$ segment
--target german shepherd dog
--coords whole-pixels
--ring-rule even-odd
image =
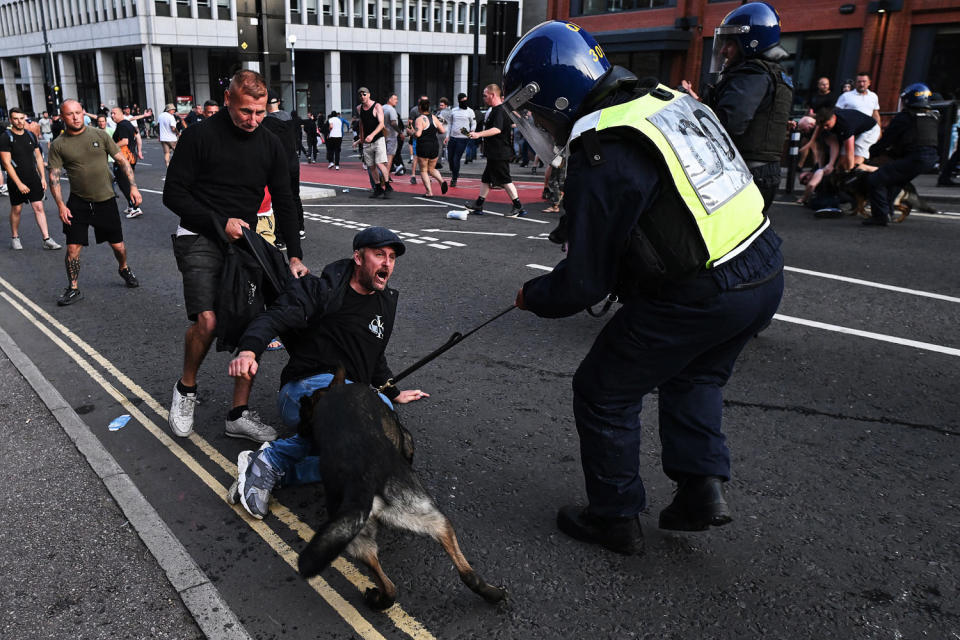
[[[492,604],[506,597],[506,589],[489,585],[473,570],[459,548],[452,524],[438,509],[412,468],[413,444],[411,435],[372,389],[363,384],[344,384],[344,373],[341,368],[328,388],[319,390],[301,401],[300,435],[316,442],[328,517],[299,557],[298,570],[306,578],[319,574],[343,551],[369,566],[377,586],[366,591],[365,600],[373,609],[384,610],[395,602],[397,589],[379,564],[376,536],[380,524],[431,536],[440,543],[452,560],[464,584]]]
[[[866,218],[872,217],[866,210],[866,206],[869,202],[870,194],[870,188],[866,181],[869,173],[855,170],[842,174],[837,174],[835,178],[837,187],[853,200],[853,207],[851,214]],[[909,215],[912,210],[917,210],[930,213],[938,213],[937,209],[926,203],[919,195],[912,182],[908,182],[897,194],[894,201],[891,222],[902,223]]]

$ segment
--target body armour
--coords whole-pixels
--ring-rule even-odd
[[[731,78],[740,75],[766,75],[770,79],[772,90],[772,98],[765,96],[743,135],[734,137],[734,143],[747,162],[775,162],[780,160],[786,133],[786,125],[792,107],[793,93],[792,81],[779,64],[761,59],[750,59],[723,74],[722,78],[713,91],[710,96],[721,96]]]
[[[619,293],[629,292],[642,281],[659,287],[663,282],[680,280],[722,263],[743,251],[769,224],[762,212],[763,200],[742,157],[712,111],[689,96],[660,85],[647,94],[628,102],[601,109],[579,119],[572,129],[568,145],[581,145],[591,163],[602,162],[601,136],[609,135],[635,141],[644,147],[660,166],[660,191],[651,205],[640,217],[622,262]]]
[[[910,146],[914,147],[932,147],[936,148],[938,144],[939,120],[939,111],[928,109],[910,109],[910,112],[915,122],[916,132],[916,137]]]

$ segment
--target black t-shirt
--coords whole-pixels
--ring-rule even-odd
[[[136,151],[137,147],[135,138],[137,134],[136,127],[129,121],[123,120],[117,124],[113,136],[113,140],[119,144],[122,140],[126,139],[129,151],[133,154],[135,164],[137,156]]]
[[[39,178],[36,167],[35,151],[38,147],[37,141],[31,132],[27,131],[20,135],[16,135],[10,130],[0,131],[0,151],[11,153],[11,161],[21,181],[25,182]]]
[[[204,116],[195,112],[196,111],[192,111],[185,117],[185,125],[189,126],[203,120]]]
[[[854,109],[835,109],[836,121],[832,131],[839,141],[843,142],[848,138],[868,131],[877,125],[876,121],[870,116]]]
[[[388,334],[386,323],[390,321],[382,293],[378,292],[370,295],[358,294],[349,284],[345,290],[342,306],[335,312],[325,317],[318,327],[309,329],[315,335],[311,345],[318,360],[314,370],[334,372],[341,363],[345,368],[348,379],[358,383],[370,384],[378,361],[385,347],[384,336]]]
[[[815,92],[809,99],[809,108],[815,112],[822,107],[827,106],[833,107],[836,103],[837,97],[836,93],[831,92],[827,94],[820,94],[819,92]]]
[[[504,107],[502,105],[491,108],[483,124],[485,129],[496,128],[500,130],[499,134],[484,138],[484,153],[487,158],[494,159],[509,159],[513,154],[511,138],[512,128],[512,122]]]

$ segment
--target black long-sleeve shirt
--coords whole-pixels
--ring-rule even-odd
[[[187,128],[181,136],[168,168],[163,197],[164,205],[180,217],[180,224],[186,229],[214,240],[220,239],[210,213],[214,213],[223,228],[230,217],[243,219],[252,228],[256,227],[258,209],[264,197],[264,187],[269,187],[278,228],[287,243],[289,257],[303,258],[299,237],[297,215],[292,197],[287,156],[279,140],[268,131],[259,127],[252,132],[243,131],[232,123],[228,110],[224,109],[215,115]]]

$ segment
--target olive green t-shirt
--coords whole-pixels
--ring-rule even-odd
[[[107,157],[121,152],[107,131],[88,126],[81,133],[74,135],[65,132],[51,143],[48,156],[48,162],[51,169],[65,169],[69,179],[71,194],[91,202],[102,202],[115,197]]]

